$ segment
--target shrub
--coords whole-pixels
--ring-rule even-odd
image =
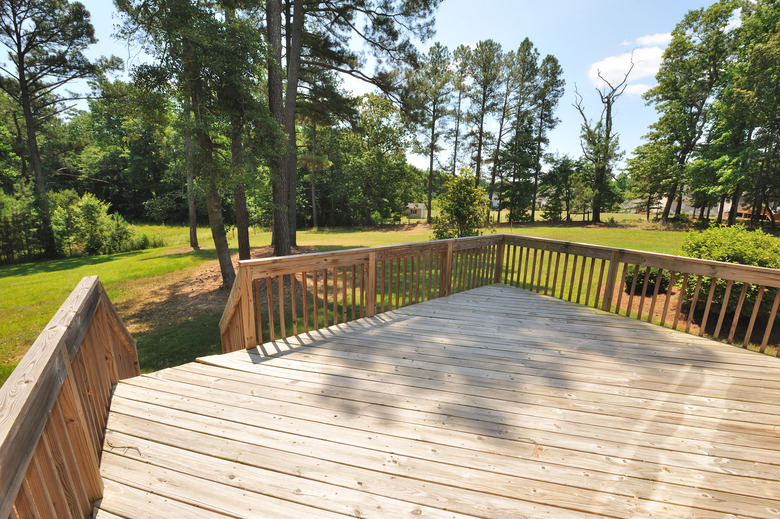
[[[41,228],[37,208],[31,190],[23,186],[13,195],[6,195],[0,191],[0,259],[5,262],[12,262],[24,258],[31,258],[42,251]]]
[[[713,226],[704,231],[690,231],[682,243],[681,254],[689,257],[770,268],[780,269],[780,240],[760,230],[750,231],[742,226],[727,227]],[[749,285],[746,292],[744,308],[752,308],[757,298],[758,286]],[[763,297],[761,307],[766,313],[770,309],[776,293],[776,289],[767,289]],[[718,280],[714,289],[713,301],[721,302],[725,294],[726,280]],[[738,301],[734,294],[739,294],[742,288],[742,283],[734,283],[728,305],[729,310],[735,311]],[[707,299],[713,279],[704,276],[699,297],[700,302]],[[692,297],[696,283],[689,283],[686,289],[688,297]]]
[[[161,238],[150,238],[145,234],[137,234],[119,213],[108,214],[110,204],[103,202],[90,193],[86,193],[81,198],[65,196],[57,197],[58,203],[52,216],[55,238],[62,252],[70,255],[81,253],[88,255],[108,254],[138,250],[165,245]]]
[[[626,270],[625,277],[625,292],[630,293],[634,277],[634,271],[637,270],[637,278],[634,293],[641,295],[643,292],[643,288],[647,271],[647,267],[641,266],[637,269],[633,265],[629,265]],[[650,268],[650,274],[647,280],[647,287],[645,294],[650,295],[654,293],[656,284],[659,278],[659,268]],[[663,270],[660,279],[660,283],[658,293],[666,293],[670,283],[670,272]]]
[[[443,239],[457,237],[474,236],[480,234],[479,228],[485,220],[488,213],[489,202],[484,188],[474,186],[474,177],[469,175],[462,171],[460,176],[449,177],[445,185],[445,192],[440,199],[442,216],[431,220],[435,239]]]

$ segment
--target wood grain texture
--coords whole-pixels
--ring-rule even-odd
[[[118,377],[138,375],[138,365],[135,343],[111,304],[97,276],[83,279],[60,308],[0,390],[0,517],[7,517],[15,505],[17,514],[24,516],[47,515],[53,508],[57,514],[79,516],[88,509],[100,490],[97,463],[112,386]],[[14,506],[21,487],[24,495]],[[31,506],[38,509],[19,510],[20,506]],[[26,477],[30,482],[22,489],[22,482]]]
[[[780,460],[780,360],[731,346],[504,285],[491,285],[333,326],[244,351],[204,358],[192,363],[121,382],[115,391],[104,450],[105,510],[125,518],[148,517],[157,502],[220,516],[286,517],[621,518],[776,518],[780,507],[776,473]],[[454,255],[453,276],[464,263],[478,266],[488,282],[495,273],[488,250]],[[574,272],[596,279],[596,267],[581,258]],[[418,260],[407,279],[415,287]],[[139,500],[138,512],[130,511],[133,497]]]

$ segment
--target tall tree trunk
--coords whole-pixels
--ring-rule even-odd
[[[461,118],[462,116],[461,111],[462,95],[462,91],[458,90],[458,99],[456,115],[456,123],[454,141],[453,162],[452,171],[452,175],[455,176],[457,167],[457,157],[459,141],[459,130]]]
[[[193,150],[192,137],[188,130],[184,137],[185,147],[185,165],[187,180],[187,196],[188,206],[189,228],[190,246],[195,250],[200,250],[198,241],[197,228],[197,222],[196,199],[194,188],[194,154]]]
[[[437,117],[437,110],[436,101],[434,100],[432,111],[430,142],[429,164],[429,168],[427,192],[427,216],[426,220],[429,225],[432,221],[432,194],[433,186],[434,164],[434,158],[435,148],[434,144],[435,134],[435,128]]]
[[[542,140],[543,131],[544,109],[540,109],[539,123],[536,141],[536,163],[534,169],[534,176],[533,191],[531,213],[531,222],[535,221],[535,216],[538,193],[538,183],[541,170],[541,162]]]
[[[313,169],[310,173],[311,190],[312,206],[312,224],[314,229],[318,229],[317,208],[316,194],[315,179],[315,173]]]
[[[271,114],[282,128],[285,129],[285,119],[282,88],[283,81],[281,64],[282,48],[281,26],[282,20],[282,0],[266,0],[266,20],[267,40],[270,47],[271,58],[268,64],[268,73],[269,109]],[[271,173],[273,208],[273,232],[272,241],[275,256],[285,256],[290,254],[289,205],[289,180],[286,175],[287,171],[284,158],[273,159],[270,167]],[[284,145],[292,146],[289,140]]]
[[[595,188],[593,197],[592,210],[593,214],[592,223],[601,223],[601,207],[603,203],[603,194],[601,189],[604,177],[606,176],[606,172],[604,171],[602,166],[597,166],[594,172],[594,180]]]
[[[249,225],[249,219],[245,192],[243,158],[242,134],[243,126],[240,117],[235,117],[232,123],[231,153],[233,176],[235,182],[234,189],[234,201],[236,217],[236,225],[240,260],[247,260],[251,258],[248,227]]]
[[[477,153],[476,162],[475,187],[479,187],[479,183],[481,178],[481,172],[482,152],[484,136],[484,122],[485,114],[486,96],[483,94],[480,113],[480,120],[478,132]]]
[[[652,196],[651,196],[648,198],[647,205],[646,222],[647,220],[649,223],[651,209],[652,203]]]
[[[207,207],[212,237],[214,241],[220,267],[223,282],[221,287],[227,289],[232,288],[236,276],[231,259],[227,238],[224,227],[224,222],[222,217],[221,202],[216,182],[214,175],[209,175],[208,181],[207,202]]]
[[[775,214],[770,205],[768,201],[765,201],[765,209],[768,215],[770,221],[770,225],[773,230],[776,230]]]
[[[496,145],[493,156],[493,164],[491,172],[491,180],[488,194],[490,207],[492,211],[492,202],[495,191],[495,185],[496,175],[500,167],[500,158],[499,158],[506,116],[506,106],[508,99],[510,89],[507,87],[504,94],[503,105],[501,109],[501,114],[497,136]],[[497,209],[497,223],[500,223],[501,204],[499,196],[499,201]],[[490,209],[488,212],[488,222],[490,217]]]
[[[731,198],[732,198],[732,204],[731,209],[729,213],[728,226],[733,226],[736,222],[736,216],[739,209],[740,200],[741,196],[741,186],[739,182],[737,184]]]
[[[40,211],[42,236],[42,243],[46,257],[51,258],[55,257],[57,252],[55,243],[47,194],[47,181],[44,174],[37,140],[36,123],[32,110],[29,90],[25,70],[20,61],[19,74],[20,94],[25,121],[28,149],[35,180],[37,192],[37,204]]]
[[[678,186],[676,182],[667,194],[667,199],[663,211],[661,219],[664,224],[668,223],[669,216],[671,209],[673,203],[677,192]]]
[[[725,206],[725,201],[727,197],[726,194],[722,194],[720,200],[718,213],[716,223],[721,224],[723,219],[723,215]]]
[[[676,206],[675,211],[675,217],[679,217],[682,211],[683,193],[684,195],[683,189],[680,189],[678,194]]]
[[[222,214],[221,202],[213,160],[213,144],[208,133],[204,128],[204,123],[201,119],[201,103],[204,98],[200,81],[196,79],[191,84],[192,103],[195,127],[195,143],[197,147],[197,161],[196,166],[200,172],[200,177],[206,181],[207,185],[206,203],[212,237],[216,250],[222,277],[222,287],[226,289],[232,288],[236,276],[230,255]]]
[[[288,222],[289,242],[291,246],[297,246],[297,144],[295,120],[297,109],[297,96],[300,72],[304,14],[304,0],[286,0],[288,5],[292,2],[293,11],[291,24],[288,18],[287,42],[286,46],[287,76],[284,110],[284,129],[288,139],[289,147],[289,153],[284,166],[289,184],[288,193]]]

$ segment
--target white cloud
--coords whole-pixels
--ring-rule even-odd
[[[660,46],[666,46],[670,42],[672,37],[671,33],[657,33],[657,34],[641,36],[631,41],[625,41],[621,44],[624,46],[643,47]]]
[[[647,91],[655,85],[638,83],[636,84],[631,84],[627,85],[625,92],[630,95],[634,95],[641,96]]]
[[[592,83],[598,88],[605,86],[599,75],[614,85],[622,80],[631,67],[632,60],[634,65],[629,77],[629,88],[625,92],[630,93],[641,93],[650,86],[636,84],[632,82],[645,78],[653,78],[658,71],[662,62],[664,50],[659,46],[638,48],[631,52],[624,53],[617,56],[611,56],[593,64],[588,73]]]

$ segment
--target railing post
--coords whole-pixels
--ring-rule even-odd
[[[452,275],[453,253],[453,240],[449,240],[447,243],[447,250],[444,259],[443,267],[441,273],[440,292],[439,297],[445,297],[450,294],[450,290]]]
[[[240,299],[242,316],[244,347],[248,349],[256,347],[258,343],[256,335],[256,317],[254,313],[254,296],[252,288],[252,274],[251,267],[239,263],[239,273],[235,283],[241,283],[240,288],[242,293]]]
[[[501,241],[498,243],[495,261],[495,267],[494,272],[493,283],[499,283],[501,280],[501,275],[503,271],[503,262],[505,246],[505,238],[506,237],[502,236]]]
[[[604,297],[602,303],[602,310],[609,312],[611,308],[614,290],[616,285],[618,268],[619,268],[620,258],[622,251],[616,250],[611,253],[609,261],[610,261],[609,267],[606,280]]]
[[[369,254],[369,259],[367,277],[367,289],[366,312],[366,317],[374,316],[376,313],[377,278],[376,269],[376,253],[372,250]]]

